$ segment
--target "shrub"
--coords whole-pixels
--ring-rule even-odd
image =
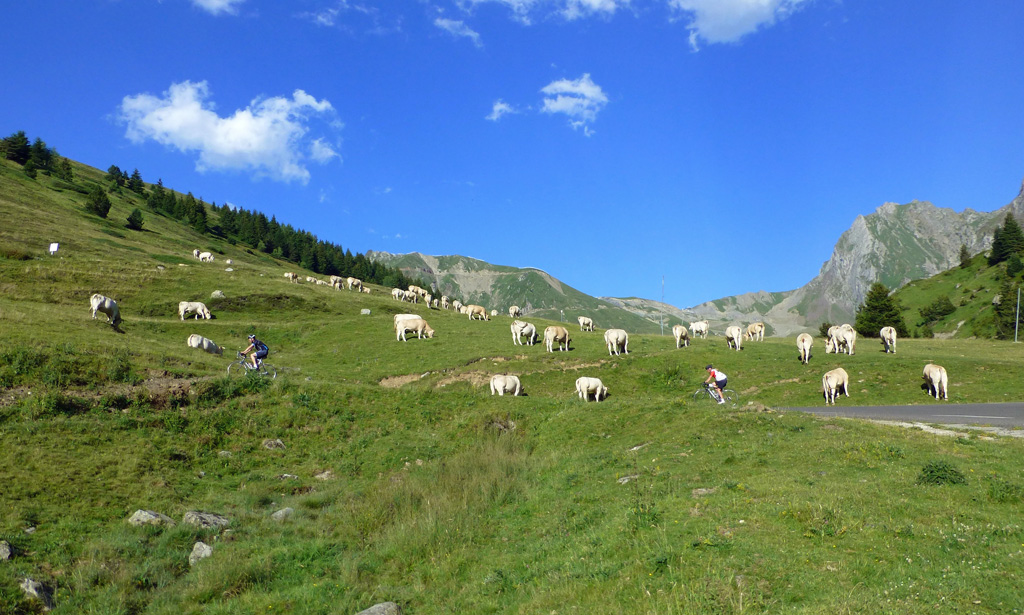
[[[915,482],[920,485],[966,484],[966,476],[952,465],[944,461],[934,461],[926,464],[922,469]]]
[[[86,209],[105,219],[111,207],[111,203],[102,187],[96,186],[90,193],[86,205]]]

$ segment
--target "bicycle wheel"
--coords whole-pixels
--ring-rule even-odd
[[[708,389],[700,388],[695,391],[692,396],[692,401],[699,401],[705,397],[710,396]]]
[[[275,379],[277,374],[276,368],[271,365],[263,363],[260,375],[266,377],[270,379]]]
[[[244,361],[234,361],[228,365],[227,370],[227,374],[230,376],[235,376],[246,375],[247,369]]]
[[[738,402],[740,395],[733,390],[729,389],[726,389],[723,391],[727,402],[731,402],[734,403]]]

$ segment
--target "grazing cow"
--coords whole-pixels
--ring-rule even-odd
[[[730,349],[741,350],[742,339],[743,335],[742,328],[734,325],[726,328],[725,333],[727,344]]]
[[[847,354],[851,355],[855,354],[855,346],[857,334],[854,328],[848,324],[844,324],[840,326],[836,336],[837,342],[836,348],[839,353],[845,348]]]
[[[431,306],[434,309],[439,309],[439,301],[437,298],[433,298],[433,300]],[[364,289],[365,292],[368,292],[368,289]]]
[[[490,316],[492,317],[496,317],[498,315],[498,311],[494,309],[493,308],[490,312]]]
[[[514,396],[519,396],[522,392],[522,386],[519,378],[514,375],[494,375],[490,381],[490,389],[492,397],[496,393],[500,396],[504,396],[505,393],[510,393]]]
[[[198,334],[191,334],[187,341],[189,347],[197,348],[211,354],[220,355],[223,353],[223,349],[216,345],[213,341]]]
[[[409,285],[408,287],[408,291],[411,292],[415,293],[419,295],[425,290],[418,286],[414,285]]]
[[[807,364],[809,361],[813,338],[809,333],[800,333],[795,340],[800,353],[800,358],[803,364]]]
[[[754,341],[763,341],[765,326],[763,322],[756,322],[748,325],[745,334],[747,340]]]
[[[315,281],[317,285],[325,286],[329,286],[330,284],[328,281],[320,279],[316,279]]]
[[[453,310],[460,313],[463,313],[461,307],[462,309],[463,305],[459,300],[454,300],[452,303]]]
[[[478,319],[476,317],[480,320],[489,320],[486,309],[482,306],[471,304],[463,307],[467,308],[467,313],[470,320]]]
[[[349,277],[346,280],[348,290],[352,290],[353,286],[360,290],[362,287],[362,282],[359,278]]]
[[[182,322],[188,314],[195,314],[195,319],[199,319],[201,317],[204,319],[211,319],[212,317],[210,311],[204,303],[200,302],[195,302],[181,301],[178,305],[178,311]]]
[[[299,277],[296,273],[292,272],[287,272],[283,274],[285,278],[294,283],[300,283]]]
[[[405,291],[401,289],[397,288],[393,288],[392,293],[393,298],[400,301],[404,300],[404,295]]]
[[[199,259],[201,252],[201,250],[199,249],[195,249],[194,248],[193,253],[194,258]]]
[[[315,284],[317,281],[317,279],[311,276],[306,276],[305,279],[307,283]]]
[[[578,319],[581,331],[594,331],[594,324],[591,318],[584,316],[579,316]]]
[[[335,275],[330,275],[329,281],[331,286],[338,287],[338,283],[344,283],[345,278]]]
[[[568,351],[571,340],[567,328],[560,326],[547,326],[544,331],[544,338],[546,346],[548,352],[553,352],[554,345],[557,344],[560,351]]]
[[[99,294],[93,294],[90,299],[93,320],[97,318],[96,314],[99,312],[105,315],[112,326],[116,326],[122,322],[117,302],[112,299]]]
[[[365,286],[361,288],[361,292],[365,294],[371,294],[371,288]]]
[[[706,320],[702,321],[690,322],[690,332],[694,337],[699,336],[703,339],[706,339],[709,332],[709,322]]]
[[[689,333],[684,325],[679,324],[672,327],[672,331],[676,342],[676,348],[684,347],[688,347],[690,340]]]
[[[928,391],[930,395],[934,392],[935,399],[939,399],[941,393],[943,400],[948,400],[948,376],[944,367],[930,363],[924,367],[923,373],[923,377],[928,387]]]
[[[518,306],[514,305],[509,308],[508,312],[510,317],[514,319],[520,317],[522,314],[521,310]]]
[[[396,330],[396,340],[407,341],[406,336],[406,332],[411,331],[416,332],[418,338],[433,338],[435,332],[427,323],[424,319],[418,317],[400,320],[396,320],[395,326]]]
[[[604,332],[604,337],[610,356],[614,353],[616,355],[620,355],[620,350],[628,355],[628,335],[625,330],[619,329],[609,329]]]
[[[515,320],[511,325],[511,330],[513,338],[514,344],[520,345],[524,345],[522,339],[525,337],[527,345],[534,345],[537,338],[537,331],[533,324],[523,321]]]
[[[216,259],[213,254],[209,252],[201,252],[198,259],[202,262],[212,262]]]
[[[880,329],[880,337],[886,353],[895,353],[897,333],[894,327],[887,326]]]
[[[597,378],[587,377],[581,377],[576,380],[575,386],[578,396],[585,401],[589,401],[592,394],[595,401],[600,401],[608,396],[608,388],[604,386],[601,380]]]
[[[442,295],[441,300],[441,307],[446,310],[450,309],[451,305],[451,303],[450,298],[446,295]]]
[[[424,302],[427,308],[430,309],[433,298],[431,294],[427,293],[429,294],[427,294],[423,296]]]
[[[842,368],[836,368],[824,374],[822,380],[823,393],[826,401],[826,405],[835,405],[835,401],[838,396],[839,387],[841,387],[846,396],[849,397],[849,377],[846,371]]]

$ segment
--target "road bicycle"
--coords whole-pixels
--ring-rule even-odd
[[[258,367],[254,368],[246,357],[239,351],[236,356],[240,359],[230,363],[227,368],[227,372],[229,376],[243,374],[272,379],[276,378],[277,372],[275,367],[258,359],[257,362]]]
[[[709,383],[703,383],[701,387],[694,392],[692,398],[695,402],[708,398],[718,403],[719,399],[717,388]],[[738,401],[740,395],[733,390],[728,388],[723,390],[726,402],[734,403]]]

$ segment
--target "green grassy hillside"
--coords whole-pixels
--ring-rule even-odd
[[[85,214],[82,193],[43,176],[30,181],[12,164],[0,161],[0,537],[13,552],[0,566],[0,615],[44,612],[18,588],[27,576],[54,590],[54,613],[159,614],[353,613],[391,599],[407,613],[1011,613],[1020,608],[1023,493],[1021,439],[998,436],[951,437],[777,409],[820,404],[820,374],[840,364],[851,374],[851,395],[840,404],[927,403],[920,376],[924,362],[943,363],[951,373],[950,402],[1021,401],[1019,345],[966,338],[901,340],[898,355],[885,355],[875,340],[862,340],[854,356],[825,355],[820,338],[809,366],[800,364],[793,339],[771,339],[729,352],[718,335],[677,350],[669,336],[631,335],[629,355],[609,357],[600,333],[574,332],[571,352],[547,353],[542,346],[513,346],[506,315],[484,322],[394,301],[381,286],[368,295],[288,282],[281,275],[295,266],[193,233],[174,221],[146,212],[146,232],[130,232],[122,224],[137,197],[117,194],[108,220]],[[280,376],[274,380],[225,378],[226,365],[251,331],[267,341]],[[724,407],[691,399],[710,361],[726,371],[740,403]],[[435,339],[395,341],[392,314],[421,312],[437,332]],[[89,316],[88,297],[96,291],[118,299],[125,322],[117,329]],[[490,397],[486,384],[496,372],[520,375],[527,397]],[[599,404],[577,400],[572,383],[582,375],[601,377],[611,396]],[[190,509],[222,514],[231,520],[228,529],[197,529],[181,522]],[[133,527],[125,521],[137,509],[155,510],[178,521],[174,527]],[[182,299],[206,301],[215,319],[180,321],[175,306]],[[207,355],[184,344],[190,333],[200,333],[229,349],[224,356]],[[197,539],[213,546],[213,556],[190,566],[189,555]],[[102,180],[100,171],[76,166],[78,188]],[[196,246],[216,252],[215,263],[199,263],[190,256]],[[45,254],[50,241],[62,242],[57,257]],[[294,512],[281,522],[270,515],[287,507]],[[529,316],[539,329],[554,322]],[[263,447],[277,438],[285,448]]]

